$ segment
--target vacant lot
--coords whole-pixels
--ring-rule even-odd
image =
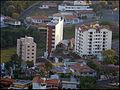
[[[64,39],[70,39],[75,37],[75,26],[74,25],[70,25],[68,26],[64,26],[64,31],[63,35]]]
[[[42,15],[48,16],[52,16],[53,14],[58,12],[57,8],[49,9],[42,9],[38,8],[33,11],[32,12],[29,16],[44,16]]]
[[[16,53],[16,49],[14,48],[10,48],[2,50],[1,51],[0,59],[2,64],[4,61],[4,63],[10,61],[11,60],[11,56]]]

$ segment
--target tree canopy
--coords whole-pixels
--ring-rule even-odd
[[[9,0],[11,1],[1,1],[1,6],[0,4],[1,8],[1,14],[5,15],[6,16],[10,16],[14,18],[15,13],[18,17],[20,15],[22,11],[29,7],[31,5],[35,3],[37,1],[15,1]],[[16,17],[15,16],[15,18],[16,18]]]
[[[103,64],[114,64],[118,61],[115,59],[115,51],[111,49],[103,51],[102,55],[103,53]]]
[[[80,89],[95,89],[96,87],[96,78],[92,77],[91,77],[85,76],[87,77],[80,77]],[[86,81],[87,81],[87,82],[86,83]]]

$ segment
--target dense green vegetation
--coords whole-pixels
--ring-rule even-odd
[[[101,20],[100,23],[100,25],[110,25],[110,26],[114,24],[112,22],[108,21]]]
[[[40,38],[44,36],[40,33],[39,32],[38,30],[32,29],[26,30],[25,27],[21,27],[21,28],[12,29],[8,28],[5,29],[1,29],[1,48],[5,49],[9,47],[16,47],[17,41],[17,39],[21,37],[25,37],[25,35],[29,36],[34,37],[34,40],[37,44],[37,49],[38,47],[37,51],[38,55],[40,54],[41,56],[42,53],[39,53],[45,51],[45,45],[46,47],[45,42],[47,41],[43,39],[45,38]]]
[[[58,8],[54,8],[49,10],[47,9],[48,10],[43,9],[43,11],[41,8],[41,10],[38,8],[33,11],[32,12],[30,15],[31,16],[51,16],[56,13],[58,12],[57,9]]]
[[[10,52],[11,52],[11,50],[9,51],[9,48],[7,51],[7,48],[16,47],[17,41],[17,39],[21,37],[25,37],[25,35],[34,37],[34,39],[37,44],[37,56],[43,55],[44,50],[45,52],[46,44],[45,46],[46,41],[44,37],[40,32],[39,34],[39,30],[33,29],[26,30],[26,28],[24,27],[19,27],[14,29],[8,28],[2,28],[1,31],[1,49],[6,49],[6,51],[5,53],[9,55],[7,52]],[[64,38],[67,39],[74,37],[74,29],[73,27],[75,26],[70,26],[72,27],[65,27],[64,32]],[[3,60],[5,60],[6,61],[11,59],[7,58]],[[1,50],[2,54],[5,54],[2,52]]]
[[[87,61],[87,65],[93,69],[97,71],[99,71],[99,66],[96,62],[95,60],[91,60],[91,59]]]
[[[16,49],[14,48],[7,48],[9,49],[5,49],[1,50],[1,54],[0,57],[1,63],[6,62],[4,63],[11,61],[11,56],[16,53]]]
[[[92,77],[85,76],[87,77],[80,77],[80,89],[96,89],[96,78]],[[86,83],[86,81],[87,81],[87,82]]]
[[[115,51],[110,49],[109,50],[103,51],[102,55],[103,53],[103,64],[114,64],[118,61],[115,59]]]
[[[35,3],[37,1],[15,1],[9,0],[11,1],[1,1],[1,5],[0,6],[1,10],[1,14],[6,15],[4,16],[9,16],[15,18],[16,20],[23,11],[24,10],[30,6],[31,5]]]

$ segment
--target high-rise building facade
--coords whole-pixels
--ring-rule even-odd
[[[34,41],[33,37],[29,37],[25,36],[25,38],[23,38],[17,39],[17,54],[22,60],[27,61],[33,61],[34,65],[36,61],[36,43]]]
[[[63,27],[64,19],[59,19],[58,23],[51,22],[47,24],[47,38],[46,51],[48,56],[51,54],[54,49],[55,51],[56,46],[59,42],[63,40]]]
[[[91,23],[89,24],[85,24],[76,26],[75,31],[75,52],[79,55],[81,56],[86,55],[100,55],[100,53],[104,50],[111,49],[112,35],[112,31],[111,31],[109,26],[105,25],[100,25],[97,23]]]

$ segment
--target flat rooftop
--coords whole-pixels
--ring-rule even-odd
[[[24,85],[32,83],[32,81],[30,80],[15,80],[17,81],[12,84],[15,84],[20,85]]]

